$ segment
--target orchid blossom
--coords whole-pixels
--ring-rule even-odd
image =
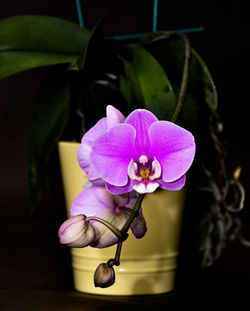
[[[154,114],[147,110],[141,109],[135,110],[124,120],[122,114],[112,106],[108,106],[107,111],[107,118],[102,119],[91,129],[85,135],[82,140],[82,143],[78,151],[78,157],[80,165],[88,175],[90,180],[94,181],[102,179],[105,183],[108,190],[114,194],[120,194],[129,192],[135,190],[139,193],[152,193],[159,187],[169,190],[179,190],[185,185],[185,174],[190,167],[194,158],[195,148],[194,137],[190,132],[179,126],[171,122],[165,121],[159,121]]]
[[[59,230],[59,236],[61,243],[74,247],[83,247],[89,245],[93,247],[104,248],[115,244],[118,242],[118,238],[110,228],[115,230],[119,233],[126,222],[134,206],[136,199],[136,195],[134,191],[127,194],[119,195],[112,195],[105,187],[92,185],[91,187],[85,189],[77,196],[72,205],[71,210],[71,218],[62,224]],[[139,215],[134,220],[129,228],[133,231],[132,232],[137,238],[141,238],[146,233],[146,224],[140,208]]]

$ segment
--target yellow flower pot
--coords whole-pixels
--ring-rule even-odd
[[[131,233],[123,245],[120,266],[115,267],[116,280],[114,285],[105,289],[95,287],[93,280],[95,270],[100,263],[105,262],[111,258],[114,258],[116,246],[103,249],[88,247],[80,249],[76,248],[71,249],[73,273],[75,289],[87,293],[107,295],[138,295],[166,293],[174,289],[175,275],[177,264],[178,248],[185,193],[184,189],[180,191],[169,191],[163,190],[153,194],[146,195],[142,204],[143,214],[146,220],[148,230],[145,236],[141,239],[136,239]],[[72,203],[75,198],[88,184],[87,175],[80,169],[77,159],[77,153],[79,143],[59,142],[59,154],[67,209],[68,217],[70,214],[70,208]]]

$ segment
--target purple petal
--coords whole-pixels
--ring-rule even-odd
[[[149,137],[148,134],[148,130],[151,125],[158,120],[152,112],[143,109],[139,109],[134,111],[129,115],[125,121],[126,124],[130,124],[131,125],[136,129],[136,139],[135,146],[139,154],[139,156],[141,155],[149,149],[150,145]]]
[[[161,188],[168,190],[175,191],[180,190],[185,184],[186,179],[185,175],[183,176],[179,179],[177,181],[171,182],[165,182],[162,180],[157,180],[158,184],[159,183]]]
[[[188,131],[173,123],[166,121],[159,121],[152,124],[149,129],[150,145],[149,157],[156,157],[161,165],[162,171],[162,177],[163,181],[168,182],[172,182],[180,178],[184,175],[191,165],[193,161],[195,152],[195,147],[194,138],[192,134]]]
[[[99,176],[107,182],[113,185],[118,186],[125,186],[128,182],[128,176],[127,169],[130,162],[132,158],[137,156],[134,144],[135,138],[136,133],[134,128],[127,124],[119,124],[112,128],[107,132],[96,140],[92,148],[92,152],[90,156],[91,160],[94,165],[97,172]]]
[[[88,177],[91,181],[96,179],[99,177],[90,159],[90,154],[92,150],[92,146],[95,140],[104,133],[107,129],[107,118],[102,118],[104,119],[99,120],[94,127],[93,127],[83,136],[82,141],[78,149],[78,161],[80,166],[87,175],[88,173]]]
[[[112,106],[108,104],[106,111],[107,117],[100,120],[83,136],[81,144],[78,149],[78,161],[80,166],[85,172],[88,176],[89,180],[93,181],[99,177],[90,159],[90,154],[92,151],[92,146],[95,140],[105,133],[107,129],[108,129],[120,123],[123,123],[125,119],[121,112]]]
[[[83,190],[76,198],[73,202],[71,208],[71,216],[82,214],[89,216],[97,216],[104,211],[108,209],[114,209],[114,198],[111,193],[106,190],[105,187],[92,186]],[[127,197],[121,195],[120,202],[121,206],[127,204]]]
[[[107,128],[109,129],[116,125],[120,123],[124,123],[125,118],[121,112],[114,107],[110,105],[108,105],[106,109],[107,121]]]
[[[107,190],[113,194],[119,194],[128,193],[132,191],[133,189],[133,181],[132,181],[129,179],[128,183],[124,186],[115,186],[108,183],[106,183],[106,186]]]

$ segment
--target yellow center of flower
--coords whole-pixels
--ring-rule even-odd
[[[148,179],[150,171],[149,168],[145,168],[147,169],[140,169],[140,174],[144,180]]]

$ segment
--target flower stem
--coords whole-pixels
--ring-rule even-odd
[[[141,204],[145,195],[146,194],[139,194],[137,198],[136,202],[129,216],[129,217],[121,230],[119,231],[120,237],[116,236],[120,239],[118,240],[115,257],[116,258],[108,260],[107,264],[108,263],[111,266],[115,265],[118,266],[120,265],[120,258],[122,246],[122,244],[127,237],[128,236],[127,232],[130,226],[138,214],[138,212],[141,206]]]
[[[123,235],[120,230],[119,230],[110,223],[103,219],[95,216],[91,216],[86,218],[87,221],[92,220],[93,220],[97,221],[101,223],[107,227],[109,229],[117,236],[119,240],[123,240]]]
[[[136,217],[141,206],[141,204],[145,195],[146,194],[139,194],[137,198],[136,202],[133,209],[132,208],[131,213],[128,219],[123,227],[120,232],[122,235],[123,237],[124,233],[128,233],[127,232],[135,217]]]
[[[118,239],[120,240],[118,241],[116,251],[115,258],[113,259],[108,260],[108,265],[112,266],[114,265],[119,266],[120,264],[120,258],[122,246],[123,241],[122,239]]]

